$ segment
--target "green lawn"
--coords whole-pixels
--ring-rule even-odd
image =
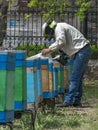
[[[43,113],[39,108],[37,111],[37,115],[35,123],[35,126],[36,130],[98,130],[98,81],[90,82],[90,81],[88,82],[84,81],[83,98],[83,102],[82,100],[83,106],[82,108],[68,107],[70,108],[57,108],[55,107],[54,111],[48,110],[48,112],[47,113]],[[21,119],[22,120],[15,120],[14,125],[14,130],[32,130],[29,128],[30,124],[30,116],[28,115],[23,115]],[[9,130],[8,127],[6,128],[1,127],[0,130]]]

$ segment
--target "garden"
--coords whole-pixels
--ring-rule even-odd
[[[86,77],[84,78],[83,87],[83,95],[82,102],[83,106],[81,107],[75,107],[59,108],[55,106],[56,107],[48,107],[46,104],[44,107],[44,111],[42,106],[38,106],[38,107],[36,110],[36,116],[35,120],[33,117],[34,123],[34,130],[98,130],[98,80],[97,78],[93,78],[95,76],[93,75],[89,74],[91,69],[89,69],[87,75],[89,75],[91,77],[90,79]],[[45,7],[47,9],[42,11],[44,11],[44,19],[45,17],[46,19],[50,16],[54,17],[55,13],[60,13],[64,12],[64,16],[65,15],[66,9],[66,5],[67,7],[66,0],[63,5],[61,1],[62,0],[54,1],[55,2],[49,0],[48,4],[46,1],[44,4],[45,4],[44,7],[43,6],[43,2],[39,2],[38,4],[38,0],[31,0],[31,2],[27,5],[31,8],[33,7],[35,8],[39,3],[40,8],[41,6],[44,10]],[[79,11],[76,15],[80,17],[81,20],[85,19],[84,20],[83,24],[84,26],[88,17],[89,23],[88,21],[89,25],[92,21],[96,23],[92,23],[88,26],[91,26],[95,28],[97,28],[97,24],[94,27],[94,24],[97,23],[95,18],[91,17],[91,19],[90,20],[89,15],[85,15],[87,10],[90,6],[90,2],[86,1],[87,0],[81,1],[83,0],[77,0],[77,6],[80,6],[80,10]],[[30,126],[32,125],[31,118],[32,118],[31,115],[23,113],[21,118],[17,119],[15,117],[13,124],[13,129],[16,130],[31,130]],[[44,44],[46,45],[40,44],[42,45],[32,44],[28,44],[26,45],[20,46],[14,49],[17,50],[26,50],[27,52],[27,57],[32,56],[40,52],[44,47],[48,47],[48,45]],[[92,60],[96,61],[97,64],[98,62],[98,45],[91,45],[92,51],[91,60],[94,61]],[[1,34],[0,44],[2,44],[2,40],[4,37],[6,30],[6,29],[3,29],[3,33],[1,30],[0,36]],[[0,125],[0,130],[10,130],[10,128],[9,127],[4,125],[5,126]],[[59,10],[53,10],[53,8],[55,9],[55,4],[60,2],[61,4],[58,4],[59,8]],[[97,30],[94,32],[92,30],[88,30],[91,35],[94,33],[96,36]],[[4,24],[3,26],[6,28],[6,20],[0,25]],[[54,52],[52,55],[53,58],[57,53],[58,52]],[[98,77],[98,68],[96,71],[96,77]],[[64,19],[63,14],[60,19],[61,20],[63,21]],[[64,101],[63,100],[60,96],[60,102]],[[8,4],[6,7],[6,11],[7,13]],[[29,17],[28,13],[24,16]],[[0,17],[5,19],[8,17]],[[0,13],[0,16],[2,16],[2,13]],[[83,31],[85,32],[85,26]],[[48,12],[49,13],[45,13],[47,10]],[[93,16],[93,13],[90,15]],[[97,8],[96,6],[96,10],[97,12]],[[71,17],[69,14],[69,13],[67,14]],[[96,40],[97,42],[97,38],[95,38]],[[9,0],[5,1],[8,2]],[[92,36],[90,37],[93,39]],[[10,7],[12,5],[11,3]],[[48,6],[49,8],[46,7]],[[70,12],[70,7],[69,10]],[[19,18],[20,20],[20,15]],[[66,96],[66,91],[65,94]],[[15,1],[17,0],[13,0]]]
[[[34,129],[37,130],[97,130],[98,128],[98,80],[91,80],[84,78],[83,87],[83,95],[82,102],[83,106],[81,107],[75,107],[59,108],[55,106],[54,108],[46,106],[45,105],[44,112],[42,108],[43,107],[38,107],[36,114],[36,117],[34,125]],[[24,113],[23,113],[21,118],[19,119],[15,119],[14,124],[13,122],[14,128],[14,130],[30,130],[31,122],[31,116]],[[33,44],[33,46],[30,46],[28,54],[29,54],[29,56],[36,54],[36,52],[39,53],[44,46],[42,45],[36,48]],[[98,60],[98,48],[95,46],[91,46],[92,49],[92,53],[91,60]],[[0,127],[0,130],[9,130],[9,128],[4,126],[2,127]],[[27,47],[22,46],[17,48],[18,49],[26,50]],[[60,100],[61,103],[64,100]],[[34,51],[35,48],[36,51]],[[55,55],[54,53],[53,55]],[[33,52],[32,50],[33,49]],[[65,94],[66,96],[66,93]]]

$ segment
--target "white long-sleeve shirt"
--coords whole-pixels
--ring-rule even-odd
[[[89,43],[89,41],[85,38],[81,32],[74,27],[66,23],[57,23],[57,25],[55,29],[55,42],[51,45],[49,47],[51,50],[52,51],[59,49],[63,48],[61,49],[70,57],[72,56],[85,46],[85,45]]]

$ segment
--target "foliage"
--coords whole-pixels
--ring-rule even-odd
[[[27,50],[27,56],[32,56],[36,54],[41,52],[41,51],[44,47],[48,47],[48,45],[45,46],[44,44],[36,45],[37,44],[33,44],[31,45],[27,45],[16,47],[16,50]]]
[[[6,33],[7,19],[7,15],[8,5],[8,1],[0,1],[1,8],[0,9],[0,45],[2,45],[3,38],[4,38]]]
[[[66,11],[66,5],[67,7],[68,0],[62,0],[64,1],[60,0],[51,0],[43,1],[35,0],[31,0],[31,2],[27,5],[30,7],[34,7],[39,6],[40,9],[41,7],[41,11],[45,19],[46,20],[50,20],[54,18],[55,14],[62,13],[65,9]]]
[[[6,33],[7,23],[7,14],[8,8],[9,10],[12,6],[16,1],[17,0],[0,0],[0,7],[1,5],[0,10],[0,45],[2,45],[2,42],[4,38]]]
[[[67,10],[66,9],[67,6],[69,6],[69,3],[73,2],[69,0],[48,0],[46,1],[42,0],[44,1],[40,0],[42,1],[38,0],[31,0],[28,5],[28,7],[33,8],[33,7],[37,7],[37,5],[40,9],[41,7],[41,11],[46,21],[49,20],[53,19],[55,16],[55,15],[61,13],[59,14],[63,14],[63,11],[65,14]],[[77,15],[81,18],[79,19],[82,20],[85,18],[85,14],[88,9],[90,8],[91,2],[87,0],[76,0],[75,5],[76,6],[80,7],[79,8],[78,13],[77,11]]]
[[[3,6],[7,6],[8,5],[10,9],[12,6],[17,0],[3,0],[5,1],[1,0],[0,0],[0,4]],[[0,11],[1,13],[1,9]]]
[[[6,0],[9,1],[9,8],[11,8],[17,0]]]
[[[33,44],[29,45],[27,45],[16,47],[16,50],[27,50],[27,56],[31,56],[41,52],[41,50],[48,47],[50,45],[46,44],[48,45],[41,44],[39,45]],[[91,45],[92,52],[91,59],[98,59],[98,47],[94,46],[96,45]],[[58,52],[56,51],[52,53],[52,57],[55,57],[56,54],[57,56]]]
[[[79,19],[82,20],[85,18],[87,10],[90,8],[91,2],[92,1],[84,0],[77,0],[76,3],[76,5],[80,7],[78,13],[77,11],[77,15],[81,18]]]
[[[28,57],[31,56],[35,55],[41,52],[42,49],[47,48],[49,47],[48,43],[47,45],[43,44],[38,45],[34,44],[31,45],[27,45],[21,46],[16,47],[16,50],[26,50],[27,51],[27,55]],[[52,56],[53,57],[54,57],[59,53],[56,51],[51,54]]]

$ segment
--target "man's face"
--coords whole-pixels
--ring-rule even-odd
[[[54,35],[49,34],[44,36],[45,40],[52,41],[50,40],[54,39]]]
[[[45,37],[44,41],[45,43],[52,44],[54,41],[55,40],[54,35],[50,35],[52,34],[48,35],[44,35],[44,39]]]
[[[46,28],[44,36],[44,38],[49,40],[50,41],[52,39],[54,39],[54,29],[48,28]]]

